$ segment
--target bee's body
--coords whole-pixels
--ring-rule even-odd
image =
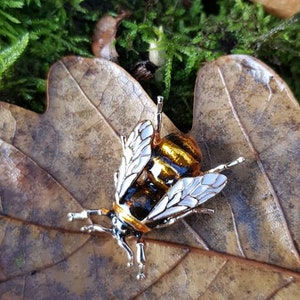
[[[181,178],[190,176],[193,177],[200,175],[201,159],[202,158],[200,150],[193,138],[179,134],[171,134],[158,141],[157,145],[152,145],[152,153],[149,161],[141,173],[128,189],[124,195],[116,204],[127,210],[129,209],[128,213],[138,220],[141,221],[146,218],[149,213],[169,189],[172,186]],[[154,224],[147,224],[147,227],[154,227]]]
[[[193,138],[182,134],[171,134],[163,138],[160,137],[162,97],[158,98],[157,128],[155,130],[149,119],[138,124],[127,139],[122,136],[123,150],[123,155],[119,170],[115,175],[115,199],[112,210],[103,209],[97,210],[85,210],[80,213],[69,213],[69,220],[89,218],[87,217],[92,214],[108,216],[112,221],[112,228],[107,228],[97,224],[82,227],[82,230],[91,231],[109,232],[117,239],[118,243],[127,253],[130,266],[134,255],[125,240],[126,236],[133,235],[137,237],[137,260],[139,267],[138,279],[144,278],[144,268],[145,262],[144,245],[141,238],[142,234],[160,226],[169,225],[193,212],[201,212],[200,205],[221,191],[228,181],[225,175],[220,174],[220,172],[245,160],[240,158],[230,163],[205,172],[201,172],[201,166],[202,154],[197,144]]]

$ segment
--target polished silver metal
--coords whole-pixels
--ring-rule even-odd
[[[175,216],[170,217],[165,219],[163,224],[161,224],[155,227],[156,229],[161,228],[163,228],[169,226],[173,224],[177,221],[189,215],[194,214],[200,214],[198,213],[205,214],[214,214],[214,210],[213,209],[203,208],[198,207],[190,210],[187,210],[186,212],[174,217]]]
[[[218,173],[230,168],[241,163],[245,161],[245,159],[244,157],[240,157],[234,160],[229,163],[223,164],[220,165],[215,168],[208,171],[205,173]]]
[[[144,248],[144,243],[141,241],[136,243],[137,253],[137,262],[139,270],[137,277],[138,280],[144,279],[145,277],[145,268],[146,260]]]
[[[162,122],[162,117],[163,103],[163,99],[165,99],[161,96],[158,96],[157,99],[157,114],[156,112],[157,118],[157,123],[156,130],[159,134],[160,133]]]
[[[67,216],[69,221],[78,220],[88,219],[90,215],[104,215],[102,210],[100,209],[96,209],[98,210],[83,210],[82,212],[78,213],[68,213],[68,215]]]
[[[102,209],[98,209],[96,210],[84,210],[78,213],[68,213],[68,215],[67,216],[69,221],[79,220],[83,220],[88,219],[91,215],[98,216],[106,216],[106,214]],[[90,232],[88,233],[96,231],[99,232],[103,232],[112,233],[112,229],[108,228],[105,227],[99,224],[94,224],[90,225],[86,225],[80,228],[81,231]]]

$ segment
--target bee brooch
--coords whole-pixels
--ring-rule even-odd
[[[203,203],[217,194],[223,189],[227,181],[227,177],[219,173],[244,161],[243,156],[229,163],[220,165],[213,169],[204,172],[200,170],[202,158],[201,151],[196,142],[192,137],[182,134],[174,133],[161,138],[160,133],[162,121],[162,115],[163,97],[159,96],[157,103],[157,123],[155,129],[151,121],[147,120],[138,123],[127,139],[122,135],[121,139],[123,150],[123,154],[120,166],[114,177],[115,187],[115,200],[111,210],[105,208],[93,210],[84,210],[78,213],[68,213],[68,220],[87,219],[92,215],[105,216],[111,219],[112,225],[110,229],[99,224],[95,224],[83,226],[80,230],[88,232],[108,232],[117,240],[119,246],[124,249],[128,257],[128,266],[133,265],[133,253],[126,241],[127,236],[135,236],[137,249],[136,258],[138,266],[138,279],[143,279],[146,260],[142,235],[156,228],[171,225],[176,221],[193,213],[201,213],[209,211],[198,207]]]

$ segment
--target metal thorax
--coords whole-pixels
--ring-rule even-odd
[[[201,171],[201,164],[202,156],[201,151],[196,142],[192,137],[182,134],[170,134],[164,137],[160,136],[162,117],[163,97],[159,96],[157,100],[157,123],[155,129],[151,121],[145,120],[137,124],[128,138],[121,137],[123,153],[119,169],[114,175],[115,187],[115,198],[112,209],[83,210],[82,212],[68,214],[69,221],[80,219],[87,219],[92,215],[105,216],[111,219],[112,226],[107,228],[99,224],[95,224],[83,226],[80,230],[88,232],[104,232],[109,233],[116,239],[119,246],[124,249],[128,257],[128,266],[133,265],[133,252],[126,242],[126,237],[130,235],[136,237],[136,259],[138,266],[138,279],[143,279],[146,260],[142,235],[156,228],[169,225],[182,218],[192,213],[214,212],[208,209],[198,207],[203,203],[220,192],[226,184],[227,178],[221,172],[244,161],[243,156],[227,164],[220,165],[213,169],[206,171]]]

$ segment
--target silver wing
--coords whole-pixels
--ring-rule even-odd
[[[143,221],[145,223],[174,217],[180,215],[185,214],[198,206],[217,194],[223,189],[227,182],[227,178],[225,175],[217,173],[208,173],[201,176],[183,178],[177,181],[154,207]]]
[[[121,163],[115,181],[116,194],[115,195],[117,201],[124,195],[127,190],[140,174],[148,162],[151,156],[151,143],[154,131],[153,125],[150,120],[145,120],[137,125],[131,133],[128,138],[125,142],[123,146],[123,154]]]

